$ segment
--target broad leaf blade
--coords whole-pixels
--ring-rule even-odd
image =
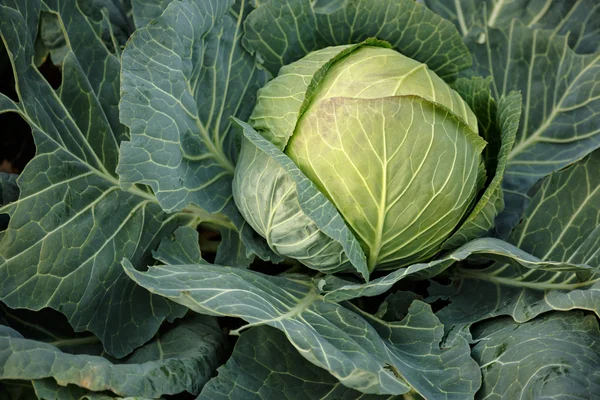
[[[425,0],[425,4],[439,15],[455,23],[462,35],[466,36],[472,29],[487,26],[498,28],[508,27],[513,19],[517,19],[530,28],[552,30],[553,35],[569,35],[569,46],[578,53],[583,54],[594,53],[600,50],[600,5],[594,0],[560,1],[542,0],[514,0],[508,1],[482,0],[466,0],[456,1],[434,0]]]
[[[530,29],[515,19],[507,29],[486,28],[483,32],[474,32],[465,40],[474,57],[473,75],[492,76],[492,92],[497,99],[513,90],[520,90],[523,97],[523,109],[520,126],[514,146],[509,155],[503,185],[505,195],[506,209],[498,221],[501,234],[506,235],[509,229],[517,223],[523,210],[529,201],[528,192],[536,182],[548,174],[565,167],[582,158],[600,146],[600,135],[598,129],[600,118],[600,86],[593,84],[600,78],[600,54],[578,55],[571,50],[565,37],[557,37],[546,31]]]
[[[456,270],[457,275],[463,278],[448,286],[432,283],[431,296],[451,299],[451,304],[437,313],[447,328],[454,326],[455,332],[462,332],[475,322],[501,315],[510,315],[516,322],[525,322],[547,311],[583,309],[600,316],[599,234],[600,230],[600,178],[597,172],[600,167],[600,151],[597,150],[583,160],[562,171],[550,175],[544,182],[525,214],[523,222],[517,227],[511,236],[513,243],[540,258],[557,262],[580,263],[589,265],[591,270],[562,271],[549,268],[542,263],[542,268],[532,269],[514,263],[510,265],[500,262],[483,269],[461,267]]]
[[[458,269],[461,276],[487,280],[501,284],[535,288],[539,290],[568,290],[588,287],[600,280],[600,263],[600,176],[597,172],[600,167],[600,150],[596,150],[586,158],[564,170],[552,174],[544,181],[525,214],[522,222],[511,234],[510,241],[520,248],[531,253],[542,260],[588,265],[592,268],[587,271],[562,271],[545,268],[529,270],[514,264],[510,266],[498,263],[481,270],[464,268]]]
[[[182,315],[185,309],[150,294],[130,282],[123,274],[117,260],[129,256],[136,265],[147,263],[150,249],[166,234],[195,218],[193,214],[166,216],[148,193],[133,187],[128,191],[121,190],[114,174],[118,153],[118,139],[125,130],[113,117],[119,62],[104,46],[77,8],[75,0],[61,2],[56,10],[62,18],[74,52],[68,52],[63,65],[63,85],[57,94],[42,77],[32,63],[35,37],[25,34],[30,23],[37,28],[39,2],[28,2],[22,14],[11,8],[1,6],[0,28],[16,72],[20,104],[13,103],[6,97],[1,98],[4,110],[17,111],[31,127],[37,145],[37,155],[27,166],[18,180],[21,191],[19,200],[4,207],[2,211],[12,216],[0,243],[0,297],[10,306],[37,310],[48,306],[64,313],[77,331],[88,330],[98,334],[110,354],[124,356],[151,338],[164,319]]]
[[[199,313],[243,318],[252,325],[270,325],[284,332],[292,344],[312,363],[327,370],[345,385],[365,393],[400,394],[408,392],[411,386],[425,397],[461,399],[472,395],[479,384],[479,373],[470,356],[466,341],[454,343],[452,347],[440,349],[439,344],[443,334],[443,327],[425,303],[415,306],[408,317],[400,323],[390,324],[381,321],[372,326],[364,317],[338,304],[324,300],[317,292],[311,282],[291,278],[269,276],[243,269],[214,266],[209,264],[191,265],[168,265],[150,268],[146,273],[135,270],[126,259],[124,269],[133,280],[154,293],[160,294],[184,305]],[[420,345],[412,346],[416,341]]]
[[[584,159],[568,168],[552,175],[544,181],[523,217],[522,221],[511,234],[509,240],[520,248],[545,260],[563,260],[600,267],[600,150],[596,150]]]
[[[568,262],[543,261],[502,240],[491,238],[483,238],[474,240],[451,252],[442,257],[428,263],[417,263],[405,268],[399,269],[387,275],[364,284],[357,284],[331,276],[323,278],[321,285],[325,293],[325,298],[331,301],[342,301],[365,296],[376,296],[386,292],[395,284],[405,278],[422,278],[437,275],[449,268],[457,262],[470,258],[505,262],[514,267],[519,268],[532,274],[539,270],[543,273],[565,274],[584,273],[587,279],[596,270],[590,266]],[[465,270],[461,274],[476,274],[485,278],[485,273],[480,272],[480,270]],[[589,285],[591,281],[585,280],[573,284]]]
[[[597,367],[600,363],[600,333],[597,319],[593,316],[585,316],[580,311],[566,313],[550,313],[524,324],[518,324],[506,318],[495,319],[478,325],[474,330],[474,339],[479,342],[473,349],[473,356],[482,367],[483,383],[481,390],[477,394],[477,398],[548,398],[559,399],[588,398],[600,392],[600,371]]]
[[[240,233],[249,257],[252,252],[266,259],[278,259],[246,224],[233,203],[231,186],[237,153],[236,137],[230,117],[249,118],[257,91],[266,81],[268,74],[259,69],[254,60],[240,45],[241,28],[248,6],[246,1],[236,2],[236,9],[229,10],[233,0],[189,0],[171,2],[166,10],[150,24],[136,31],[123,54],[122,85],[123,97],[120,104],[121,121],[131,128],[131,141],[121,144],[118,171],[120,184],[125,187],[140,183],[150,186],[163,209],[168,212],[179,211],[190,205],[199,206],[208,211],[225,215]]]
[[[233,1],[200,0],[172,2],[165,12],[150,25],[137,31],[123,54],[123,97],[120,108],[122,121],[132,128],[132,140],[122,147],[119,168],[120,181],[124,185],[142,182],[153,188],[162,207],[168,211],[177,211],[194,202],[212,212],[217,212],[226,208],[231,199],[231,182],[236,154],[234,135],[229,116],[245,119],[249,116],[256,90],[266,81],[266,74],[258,70],[252,57],[246,54],[237,42],[241,34],[240,27],[245,12],[243,2],[237,19],[227,12]],[[148,148],[157,149],[151,155],[146,152]]]
[[[341,0],[325,5],[304,0],[269,0],[261,3],[251,14],[245,24],[244,45],[250,50],[259,54],[268,70],[275,76],[281,67],[299,59],[311,51],[329,46],[363,42],[366,38],[374,37],[390,42],[393,47],[409,57],[425,63],[443,79],[452,79],[459,70],[469,67],[471,63],[470,57],[454,27],[448,22],[428,10],[423,6],[411,0],[386,1],[382,0]]]
[[[287,339],[284,333],[271,327],[260,326],[243,333],[237,342],[232,356],[224,366],[218,369],[218,376],[206,384],[197,400],[245,400],[295,399],[299,400],[308,399],[331,400],[345,399],[362,400],[373,400],[382,399],[381,396],[364,394],[344,386],[326,371],[317,367],[298,354],[297,350]],[[396,399],[396,396],[384,397],[389,400]]]
[[[215,319],[207,316],[192,315],[170,326],[125,359],[118,362],[101,356],[102,348],[94,336],[75,336],[65,337],[63,332],[52,332],[52,326],[39,326],[38,340],[29,339],[16,333],[0,336],[0,379],[33,380],[36,390],[40,389],[34,382],[50,378],[62,386],[71,386],[65,391],[86,394],[93,392],[107,392],[122,396],[136,396],[156,398],[166,394],[176,394],[182,392],[198,393],[204,384],[211,376],[219,363],[220,357],[225,348],[224,337]],[[26,328],[36,327],[36,321],[22,320],[22,315],[17,315],[15,321],[25,324]],[[39,337],[40,332],[46,333],[45,337]]]
[[[131,0],[132,6],[132,14],[135,25],[137,29],[143,28],[147,25],[154,19],[161,15],[167,7],[173,0]]]

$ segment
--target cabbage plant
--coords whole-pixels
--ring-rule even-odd
[[[600,260],[600,47],[600,8],[595,0],[564,1],[262,0],[0,0],[0,58],[4,92],[0,93],[0,118],[11,112],[30,127],[38,152],[19,175],[0,172],[0,397],[12,399],[144,398],[253,399],[352,399],[593,398],[600,390]]]

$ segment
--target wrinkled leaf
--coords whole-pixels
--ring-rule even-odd
[[[463,332],[470,324],[499,315],[510,315],[516,322],[525,322],[547,311],[582,309],[593,312],[600,317],[600,261],[599,257],[600,207],[600,177],[597,172],[600,167],[600,151],[596,151],[583,160],[562,171],[550,175],[544,182],[525,214],[523,222],[517,227],[511,236],[513,243],[544,260],[588,264],[592,271],[557,271],[546,268],[530,269],[518,264],[507,264],[500,262],[483,269],[461,267],[456,270],[457,275],[464,279],[458,279],[451,285],[443,286],[433,283],[429,291],[433,298],[447,298],[452,302],[437,314],[448,329],[455,330],[453,334]]]
[[[483,384],[476,398],[529,398],[533,399],[548,398],[558,399],[589,398],[600,392],[600,333],[597,319],[593,316],[584,316],[582,312],[549,313],[524,324],[518,324],[507,318],[500,318],[479,324],[473,331],[474,339],[479,342],[473,349],[473,356],[482,367]]]
[[[232,223],[228,228],[237,228],[247,248],[248,256],[253,252],[268,260],[274,256],[242,218],[233,203],[231,186],[237,153],[235,132],[229,117],[234,116],[245,119],[250,115],[257,91],[266,81],[268,75],[256,65],[253,58],[240,46],[241,26],[248,8],[245,0],[237,3],[236,14],[228,12],[233,0],[188,0],[171,2],[163,13],[150,24],[136,31],[123,53],[122,88],[123,95],[120,105],[121,121],[131,129],[131,141],[122,143],[117,171],[120,184],[125,187],[140,183],[152,188],[161,207],[168,212],[180,211],[191,204],[227,216]]]
[[[409,57],[425,63],[443,79],[452,79],[458,71],[471,65],[470,57],[453,25],[436,15],[423,6],[411,0],[388,1],[384,0],[340,0],[326,3],[303,0],[268,0],[259,2],[258,8],[250,14],[245,24],[244,46],[260,55],[266,68],[275,76],[281,67],[299,59],[311,51],[334,45],[358,43],[372,37],[388,41],[393,47]]]
[[[17,180],[21,190],[19,200],[2,208],[0,212],[11,214],[10,222],[0,241],[0,297],[9,306],[37,310],[47,307],[59,310],[67,316],[76,331],[89,330],[100,337],[108,353],[122,357],[150,339],[164,320],[184,315],[183,308],[151,295],[125,277],[117,260],[127,256],[137,265],[147,264],[151,251],[162,237],[183,224],[196,224],[200,218],[210,218],[204,210],[166,216],[156,202],[156,198],[141,188],[133,186],[126,191],[121,189],[114,172],[118,155],[118,140],[125,132],[124,127],[115,121],[119,79],[119,60],[102,44],[73,0],[64,0],[57,9],[62,19],[72,47],[64,60],[62,85],[56,93],[32,65],[34,36],[24,34],[24,27],[36,27],[40,3],[33,0],[26,3],[23,15],[14,9],[0,5],[0,29],[15,68],[20,102],[16,103],[0,94],[0,110],[16,112],[31,126],[38,152]]]
[[[503,185],[505,196],[506,209],[497,222],[500,233],[505,236],[518,221],[529,200],[528,192],[536,182],[548,174],[565,167],[582,158],[600,146],[600,136],[598,128],[600,121],[600,87],[594,83],[600,78],[600,54],[577,55],[568,47],[567,37],[557,37],[546,31],[531,29],[514,19],[506,29],[485,28],[481,33],[473,32],[465,39],[474,59],[474,65],[470,74],[492,77],[492,92],[497,99],[514,90],[520,90],[523,98],[523,110],[515,144],[509,155]]]
[[[568,262],[545,261],[523,251],[511,244],[495,238],[483,238],[474,240],[451,252],[446,255],[428,263],[418,263],[398,270],[364,284],[357,284],[332,276],[326,276],[322,281],[321,286],[327,300],[334,301],[342,301],[365,296],[376,296],[386,292],[395,284],[404,278],[422,278],[437,275],[450,267],[457,262],[471,257],[486,260],[498,260],[520,268],[524,271],[533,273],[539,270],[543,273],[576,273],[585,274],[585,279],[580,285],[589,285],[589,276],[596,270],[588,265]],[[485,276],[485,274],[473,269],[460,274],[475,273]]]
[[[549,0],[514,0],[508,1],[486,0],[464,0],[456,1],[434,0],[425,0],[426,5],[439,15],[455,23],[461,34],[465,37],[473,28],[480,28],[486,25],[497,28],[503,28],[508,27],[513,19],[517,19],[529,27],[535,29],[550,29],[554,35],[569,35],[569,45],[578,53],[584,54],[597,52],[600,48],[600,4],[594,0],[553,1]]]
[[[344,386],[326,371],[312,364],[300,355],[295,347],[289,343],[284,333],[271,327],[260,326],[243,333],[237,342],[232,356],[224,366],[218,369],[218,376],[206,384],[197,400],[253,400],[258,399],[323,400],[361,400],[396,399],[396,396],[381,396],[364,394]]]
[[[66,392],[55,396],[59,398],[67,393],[76,393],[85,394],[88,390],[98,392],[107,391],[122,396],[140,396],[154,399],[164,394],[174,394],[182,392],[198,393],[205,382],[209,379],[219,363],[220,356],[225,346],[223,335],[215,319],[207,316],[193,315],[179,321],[158,334],[149,342],[135,351],[125,359],[118,362],[100,356],[102,348],[97,345],[99,340],[92,336],[82,337],[69,337],[57,336],[43,327],[39,327],[40,331],[48,333],[43,341],[29,339],[14,331],[5,330],[0,336],[0,379],[27,380],[36,380],[52,378],[61,386],[71,385],[61,390]],[[95,347],[97,355],[89,355]],[[47,390],[49,386],[41,384],[41,387]],[[36,391],[41,388],[34,384]]]
[[[408,316],[399,323],[386,323],[323,299],[311,282],[292,278],[270,276],[243,269],[217,266],[208,264],[151,266],[147,273],[135,270],[128,261],[124,260],[125,271],[137,283],[154,293],[160,294],[188,307],[197,312],[211,315],[239,317],[254,325],[269,325],[283,331],[300,354],[314,364],[327,370],[346,386],[365,393],[402,394],[413,388],[425,397],[461,399],[472,395],[479,384],[479,373],[469,354],[466,342],[455,341],[451,347],[441,349],[439,343],[443,334],[443,327],[426,304],[419,302],[413,303]]]

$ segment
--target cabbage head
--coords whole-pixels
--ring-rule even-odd
[[[364,252],[369,270],[397,268],[430,258],[440,251],[442,245],[457,229],[473,207],[486,178],[482,155],[486,142],[479,136],[477,118],[462,97],[424,64],[405,56],[384,42],[370,40],[358,45],[332,46],[315,51],[281,69],[277,77],[260,90],[249,124],[266,139],[289,157],[301,171],[336,208]],[[277,162],[261,153],[249,143],[244,143],[234,179],[234,199],[244,217],[276,253],[297,259],[309,267],[329,272],[347,269],[348,260],[339,243],[322,232],[300,207],[295,183]]]

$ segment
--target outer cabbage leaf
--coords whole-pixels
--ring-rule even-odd
[[[568,41],[571,48],[578,53],[584,54],[597,52],[600,48],[600,4],[594,0],[578,0],[564,1],[542,0],[512,0],[508,1],[486,0],[463,0],[459,1],[425,0],[426,5],[442,17],[455,23],[461,34],[465,37],[472,28],[487,26],[497,28],[503,28],[508,27],[513,19],[517,19],[530,28],[551,30],[554,35],[569,35]]]
[[[492,75],[492,92],[497,99],[513,90],[520,90],[523,97],[523,111],[515,144],[509,155],[503,184],[506,208],[497,221],[499,231],[504,237],[518,221],[529,200],[528,193],[534,184],[549,173],[559,170],[582,158],[600,146],[600,86],[595,84],[600,76],[600,54],[578,55],[569,48],[567,37],[553,36],[552,32],[530,29],[517,20],[513,20],[508,28],[502,29],[484,27],[482,32],[473,31],[465,40],[474,58],[474,67],[469,73],[482,76]]]
[[[501,98],[496,106],[489,87],[492,78],[485,79],[478,77],[468,80],[459,78],[453,87],[459,92],[477,116],[480,134],[488,143],[484,151],[485,166],[488,177],[484,190],[479,196],[476,204],[457,230],[443,244],[444,249],[455,248],[473,239],[483,236],[494,227],[494,218],[504,210],[503,192],[501,186],[509,153],[513,146],[521,112],[521,96],[515,92]]]
[[[325,272],[332,272],[348,269],[348,260],[366,281],[369,276],[365,255],[358,242],[335,207],[315,186],[290,159],[273,144],[264,138],[249,125],[238,120],[245,138],[233,185],[238,207],[244,216],[277,252],[277,246],[285,246],[287,255],[293,254],[296,258],[310,267]],[[246,198],[255,198],[258,204],[245,202]]]
[[[299,59],[313,50],[343,44],[359,43],[370,37],[375,37],[390,42],[394,48],[411,58],[425,63],[443,79],[452,79],[459,70],[470,66],[471,60],[460,37],[451,23],[439,17],[420,4],[410,0],[387,1],[381,0],[341,0],[333,2],[312,2],[308,0],[269,0],[260,2],[256,10],[251,13],[245,23],[244,45],[250,50],[259,54],[266,68],[275,76],[281,67]]]
[[[3,207],[0,212],[10,214],[11,219],[0,243],[0,298],[10,306],[37,310],[46,307],[54,308],[65,314],[76,331],[89,330],[99,336],[108,352],[122,357],[150,339],[164,320],[183,315],[184,308],[151,295],[125,277],[117,260],[128,256],[136,266],[148,263],[149,251],[161,238],[182,224],[197,223],[199,218],[211,217],[201,210],[167,216],[156,203],[156,198],[144,190],[133,186],[126,191],[120,188],[115,173],[118,154],[118,138],[125,135],[126,129],[116,120],[119,62],[105,47],[73,0],[62,1],[55,11],[61,17],[71,48],[64,61],[62,86],[56,91],[42,78],[32,61],[41,2],[19,2],[22,12],[1,5],[0,29],[16,73],[19,104],[0,94],[0,109],[4,112],[16,112],[31,126],[38,153],[17,180],[21,190],[19,200]]]
[[[344,386],[326,371],[317,367],[301,356],[295,347],[289,343],[284,333],[273,328],[261,325],[243,333],[237,342],[233,354],[226,364],[218,369],[218,376],[206,384],[197,400],[252,400],[259,399],[268,400],[272,399],[317,400],[363,400],[400,399],[400,396],[383,396],[364,394]]]
[[[90,391],[74,385],[60,386],[53,378],[48,378],[46,379],[36,380],[32,382],[32,387],[35,391],[34,395],[40,400],[152,400],[150,399],[138,396],[132,397],[123,397],[105,392],[98,393]],[[29,398],[25,398],[24,400],[29,400]]]
[[[237,152],[236,138],[230,115],[245,119],[250,115],[257,91],[266,81],[268,74],[259,69],[254,60],[240,45],[241,28],[248,6],[246,1],[241,1],[229,12],[234,0],[187,0],[171,2],[163,13],[150,24],[134,32],[123,54],[121,119],[131,130],[131,141],[121,144],[118,171],[120,184],[125,187],[140,183],[148,185],[152,188],[161,207],[168,212],[179,211],[191,204],[213,213],[220,213],[228,217],[240,234],[249,254],[253,252],[268,260],[274,255],[245,222],[233,204],[231,186]]]
[[[224,337],[215,319],[207,316],[192,315],[167,327],[146,344],[121,361],[104,358],[102,348],[96,336],[68,335],[55,329],[57,319],[38,325],[38,316],[33,313],[17,313],[9,311],[4,316],[9,324],[19,326],[38,340],[30,339],[3,325],[4,329],[0,333],[0,379],[33,380],[36,391],[49,389],[48,384],[36,385],[36,381],[50,378],[60,385],[70,387],[57,390],[56,398],[64,398],[67,393],[88,394],[92,392],[107,392],[122,396],[138,396],[152,398],[183,392],[198,393],[217,367],[225,347]]]
[[[587,272],[583,271],[579,273],[554,271],[545,269],[533,270],[526,270],[515,265],[508,265],[497,263],[485,269],[475,269],[463,268],[459,270],[461,276],[491,281],[502,284],[534,288],[544,290],[554,289],[565,290],[583,288],[600,281],[600,193],[600,150],[596,150],[586,158],[564,170],[550,175],[544,182],[524,215],[523,220],[512,233],[509,240],[520,248],[543,260],[590,265],[592,269]]]
[[[203,314],[240,317],[250,323],[246,326],[268,325],[283,331],[293,346],[300,351],[301,355],[317,366],[325,369],[346,386],[365,393],[402,394],[412,389],[427,397],[444,398],[461,398],[472,396],[479,384],[479,373],[469,354],[467,343],[454,342],[453,346],[441,349],[438,344],[442,338],[443,328],[428,306],[423,303],[414,304],[406,319],[397,323],[386,323],[324,299],[311,281],[292,276],[270,276],[244,269],[216,266],[204,263],[192,265],[167,265],[151,268],[146,272],[136,271],[126,259],[124,269],[135,282],[153,292],[158,293]]]
[[[478,324],[473,330],[474,339],[479,342],[473,348],[473,356],[482,367],[483,385],[477,394],[477,398],[547,398],[560,399],[589,398],[600,391],[600,371],[597,367],[600,363],[600,333],[596,316],[585,316],[580,311],[566,313],[550,313],[523,324],[516,323],[508,318],[500,318]]]
[[[600,216],[600,177],[597,173],[600,167],[600,151],[597,150],[586,158],[564,170],[550,175],[544,182],[525,214],[523,222],[514,230],[510,240],[543,260],[588,264],[593,269],[586,271],[557,271],[547,268],[529,269],[517,264],[498,263],[483,269],[460,267],[456,272],[459,278],[448,287],[433,283],[429,291],[432,298],[440,297],[450,299],[451,303],[437,314],[448,329],[453,329],[455,333],[468,334],[467,328],[475,322],[501,315],[510,315],[516,322],[525,322],[547,311],[582,309],[592,312],[600,317]]]
[[[363,284],[359,284],[332,276],[323,277],[319,286],[325,293],[325,299],[332,301],[342,301],[365,296],[376,296],[386,292],[395,284],[404,278],[419,279],[437,275],[459,262],[468,259],[498,260],[519,268],[519,271],[538,272],[542,274],[568,274],[572,276],[579,273],[583,275],[582,280],[572,284],[587,285],[591,284],[590,277],[595,273],[596,269],[584,264],[578,264],[568,261],[564,262],[544,261],[519,249],[513,245],[495,238],[481,238],[472,241],[449,253],[431,262],[414,264],[408,267],[399,269],[382,277]],[[463,274],[480,274],[479,270],[468,270]]]
[[[90,26],[111,52],[119,56],[128,38],[135,29],[130,14],[131,6],[128,0],[77,0],[77,6],[87,18]],[[49,12],[42,13],[40,21],[39,36],[36,46],[36,57],[42,61],[49,53],[53,63],[58,66],[62,65],[64,58],[69,50],[69,46],[63,32],[62,24],[58,15],[52,12],[61,2],[56,0],[44,1],[50,5]]]

